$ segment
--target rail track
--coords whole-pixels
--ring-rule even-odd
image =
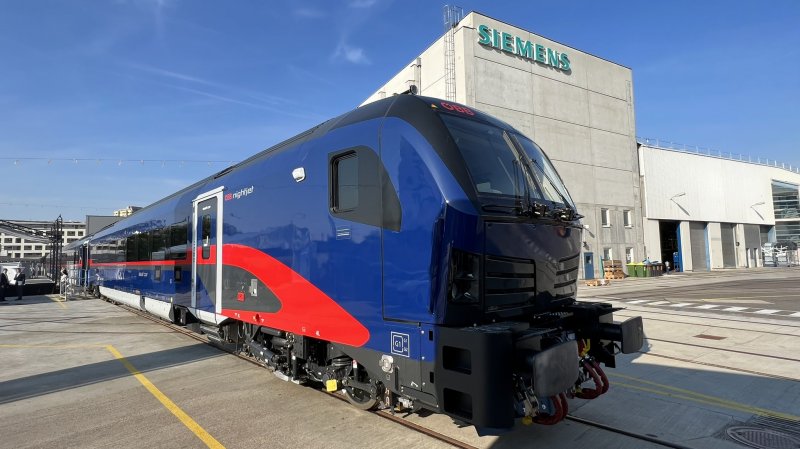
[[[699,361],[690,359],[663,354],[651,351],[638,351],[638,353],[687,363],[725,369],[743,373],[796,382],[800,381],[800,379],[783,376],[750,369]],[[771,355],[694,343],[690,343],[652,337],[646,337],[646,340],[704,349],[709,349],[717,351],[759,357],[767,359],[794,362],[800,362],[800,358]],[[743,330],[739,327],[735,327],[678,320],[644,317],[642,319],[662,322],[709,328],[732,330]],[[748,329],[749,332],[765,335],[770,335],[800,338],[799,334],[752,329]],[[703,320],[712,320],[718,322],[738,322],[753,323],[751,321],[721,317],[704,317]],[[675,313],[637,309],[636,312],[642,312],[686,318],[686,315]],[[640,315],[629,315],[616,311],[615,315],[624,318]],[[788,325],[787,327],[796,328],[800,327]]]
[[[213,343],[206,337],[179,326],[123,304],[106,300],[129,312],[144,318],[203,343],[207,344],[263,368],[263,364],[237,351],[222,347]],[[405,419],[386,410],[379,410],[366,412],[380,417],[454,447],[464,449],[478,449],[477,447]],[[630,438],[674,449],[694,449],[690,447],[663,440],[647,435],[596,422],[570,414],[564,418],[570,421]],[[345,398],[340,394],[322,392],[339,400],[346,402]]]
[[[629,307],[624,307],[624,310],[628,310],[632,312],[641,312],[669,316],[682,317],[686,318],[688,315],[672,312],[641,308],[636,309]],[[702,317],[703,320],[711,320],[719,322],[745,323],[752,324],[753,320],[728,318],[723,317],[709,316],[707,314]],[[696,325],[701,325],[701,324],[683,321],[653,318],[645,318],[649,320],[666,322],[679,324]],[[800,335],[787,333],[758,330],[751,330],[749,331],[773,335],[780,335],[797,337]],[[717,325],[703,324],[701,326],[737,330],[741,330],[741,327],[732,327]],[[788,324],[797,320],[785,320],[786,324],[781,324],[782,327],[796,329],[800,329],[800,325],[794,325]],[[636,316],[640,315],[627,315],[621,311],[618,311],[613,314],[621,317]],[[774,316],[771,318],[780,318]]]

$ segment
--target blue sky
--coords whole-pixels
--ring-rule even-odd
[[[128,205],[145,205],[324,120],[355,107],[442,34],[442,3],[418,0],[264,1],[121,0],[27,1],[4,0],[0,12],[0,219],[83,219],[88,214],[106,215]],[[800,164],[800,2],[795,0],[757,1],[691,1],[460,2],[466,12],[474,10],[633,69],[637,135]]]

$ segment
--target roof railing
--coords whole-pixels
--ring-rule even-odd
[[[800,167],[796,165],[787,164],[773,159],[757,157],[730,152],[726,152],[719,150],[694,145],[690,145],[674,142],[664,139],[657,139],[641,137],[637,136],[637,143],[659,149],[701,155],[711,157],[737,161],[783,169],[791,172],[800,174]]]

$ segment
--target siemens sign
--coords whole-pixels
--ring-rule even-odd
[[[562,71],[567,72],[571,71],[570,62],[567,53],[560,53],[556,51],[539,44],[535,44],[529,41],[505,32],[498,31],[485,25],[480,25],[478,28],[479,44],[492,47],[508,53],[520,56],[527,59],[551,66]]]

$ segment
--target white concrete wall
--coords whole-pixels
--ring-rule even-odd
[[[800,174],[778,168],[719,158],[641,146],[643,180],[647,194],[646,201],[647,219],[660,219],[774,225],[775,221],[772,199],[772,179],[800,185]]]

